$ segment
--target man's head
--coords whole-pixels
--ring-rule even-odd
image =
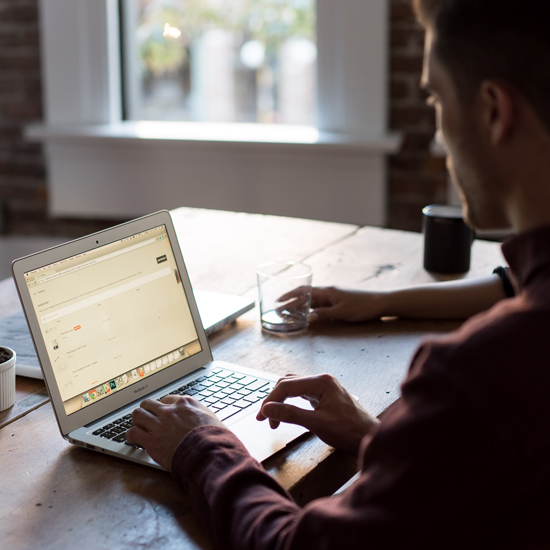
[[[518,181],[529,172],[519,158],[535,144],[532,140],[550,139],[550,2],[520,2],[516,0],[413,0],[419,18],[427,30],[423,84],[433,96],[439,127],[447,144],[449,170],[462,195],[467,219],[477,228],[504,227],[516,222],[513,210],[518,204]]]

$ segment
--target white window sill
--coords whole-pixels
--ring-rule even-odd
[[[236,144],[280,146],[294,148],[298,146],[309,148],[335,149],[358,150],[364,152],[392,154],[401,148],[402,135],[398,133],[391,133],[381,136],[369,136],[355,137],[334,133],[322,132],[313,127],[301,126],[271,125],[237,123],[229,124],[186,122],[129,121],[119,123],[96,125],[44,125],[40,124],[28,126],[25,133],[27,139],[37,141],[64,140],[112,140],[136,142],[158,142],[162,143],[175,142],[199,142],[205,144]]]
[[[183,205],[355,223],[359,225],[385,225],[386,156],[400,149],[401,137],[398,133],[379,137],[355,139],[332,133],[320,132],[314,128],[253,125],[159,122],[124,122],[105,125],[35,125],[27,128],[26,138],[44,141],[48,160],[49,208],[53,216],[108,218],[134,217],[155,210]]]

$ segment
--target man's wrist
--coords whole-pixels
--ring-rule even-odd
[[[195,428],[186,435],[175,450],[171,463],[172,473],[175,479],[185,487],[187,484],[186,479],[198,469],[207,466],[209,452],[215,454],[220,441],[223,440],[224,447],[232,446],[236,451],[248,456],[248,451],[236,436],[224,426],[212,425],[203,425]]]
[[[391,316],[391,293],[387,291],[368,291],[369,297],[369,306],[372,313],[371,318],[380,318],[386,316]]]

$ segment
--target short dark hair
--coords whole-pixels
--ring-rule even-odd
[[[461,96],[469,96],[485,79],[497,79],[509,82],[523,94],[546,126],[550,131],[550,0],[413,0],[414,7],[421,22],[433,30],[435,38],[433,49],[435,55],[449,71]]]

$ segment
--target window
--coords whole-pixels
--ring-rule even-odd
[[[171,120],[213,122],[251,122],[316,125],[316,77],[315,0],[126,0],[123,4],[124,65],[126,118],[130,120]]]
[[[386,155],[399,149],[401,136],[387,132],[388,42],[389,0],[161,0],[40,0],[46,123],[28,129],[28,137],[46,141],[49,185],[49,212],[55,216],[110,218],[131,217],[166,208],[189,206],[302,217],[374,225],[385,224]],[[243,35],[246,25],[229,29],[198,21],[195,36],[209,48],[217,41],[230,43],[226,72],[234,79],[227,84],[232,100],[221,109],[205,114],[202,99],[195,90],[218,90],[193,78],[194,72],[209,65],[192,61],[202,48],[193,46],[193,39],[174,14],[156,30],[172,40],[187,40],[188,60],[177,58],[171,67],[159,69],[159,92],[146,89],[152,81],[138,62],[139,43],[133,42],[150,6],[229,6],[237,11],[247,2],[259,10],[284,5],[310,9],[311,28],[280,38],[273,48],[258,34]],[[298,78],[289,78],[287,91],[281,77],[286,42],[307,41],[300,61],[310,63],[311,79],[316,79],[307,93],[312,100],[307,122],[302,108],[284,107],[284,93],[297,99]],[[256,93],[236,93],[247,86]],[[120,49],[126,52],[122,69]],[[167,114],[174,106],[179,115]],[[249,124],[253,121],[282,124]],[[163,102],[170,108],[162,114]],[[280,75],[271,80],[263,75]],[[127,99],[122,110],[122,95]]]

